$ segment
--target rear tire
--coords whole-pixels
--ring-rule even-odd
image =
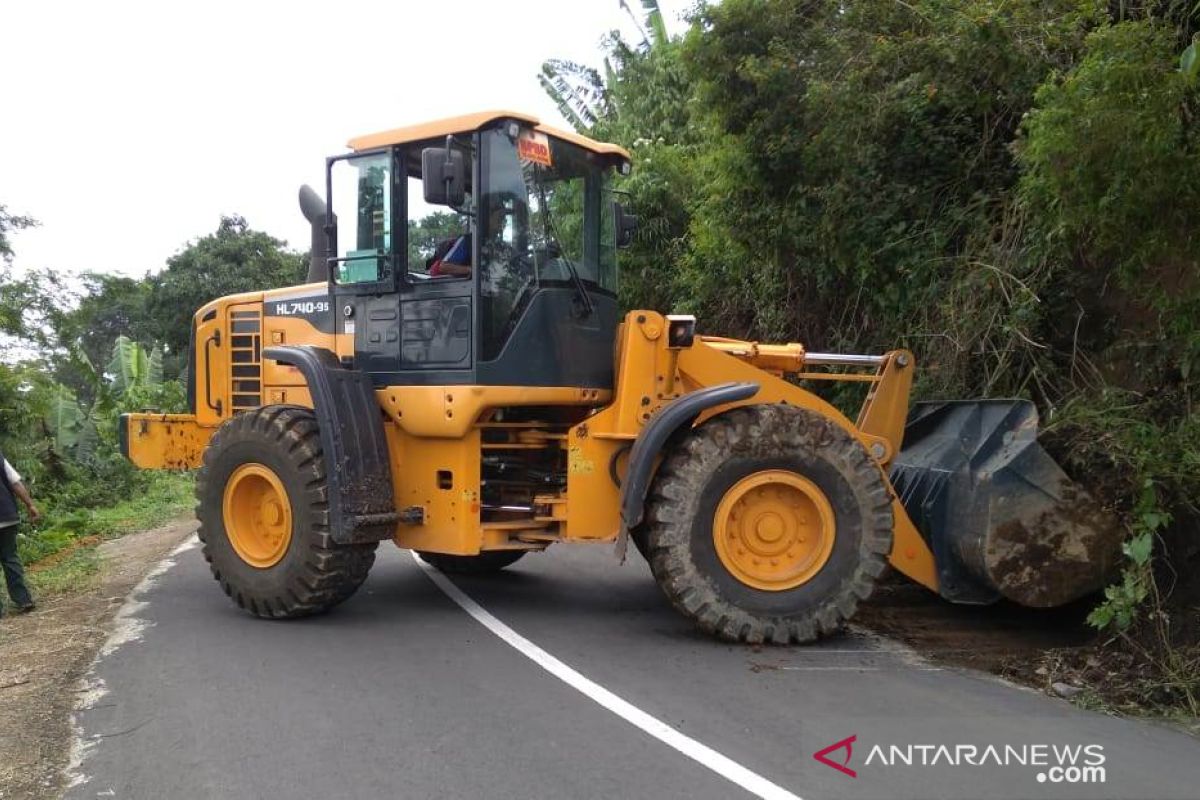
[[[238,607],[263,618],[289,618],[321,613],[350,597],[364,581],[374,561],[377,544],[335,545],[330,532],[326,469],[315,416],[307,409],[272,405],[237,415],[223,424],[207,447],[196,485],[199,537],[214,577]]]
[[[444,573],[470,575],[493,574],[516,562],[528,552],[521,550],[497,550],[495,551],[486,551],[474,556],[451,555],[426,552],[419,552],[421,559]]]
[[[692,430],[666,454],[650,490],[645,524],[645,542],[653,575],[673,605],[705,631],[730,641],[783,644],[811,641],[839,630],[872,593],[876,579],[884,572],[893,537],[891,497],[881,471],[860,442],[840,426],[816,412],[783,404],[737,408]]]

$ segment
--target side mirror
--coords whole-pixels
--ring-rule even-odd
[[[616,243],[618,248],[625,248],[631,245],[638,226],[638,217],[627,213],[619,202],[614,202],[614,213],[616,236]]]
[[[465,162],[462,152],[449,148],[424,148],[421,154],[424,202],[434,205],[461,206],[465,200]]]

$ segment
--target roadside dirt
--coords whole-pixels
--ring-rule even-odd
[[[0,742],[0,800],[23,800],[56,796],[61,789],[71,736],[70,717],[75,705],[78,683],[109,634],[115,613],[146,572],[192,534],[196,524],[191,519],[180,519],[163,527],[105,542],[96,549],[102,563],[92,586],[81,592],[50,598],[29,615],[0,617]]]
[[[955,605],[944,601],[924,588],[892,574],[855,616],[855,624],[903,642],[933,660],[1011,677],[1017,668],[1038,660],[1051,648],[1086,648],[1096,641],[1095,632],[1086,625],[1085,619],[1093,603],[1089,599],[1056,609],[1028,609],[1004,602],[988,606]]]
[[[903,642],[933,662],[985,671],[1054,696],[1113,712],[1162,718],[1193,736],[1200,736],[1200,722],[1178,719],[1168,709],[1180,707],[1178,698],[1156,697],[1147,662],[1111,645],[1086,624],[1086,617],[1097,601],[1093,596],[1056,609],[1030,609],[1003,602],[990,606],[954,605],[892,574],[855,616],[855,625]]]

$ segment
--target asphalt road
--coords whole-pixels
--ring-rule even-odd
[[[976,673],[931,667],[895,643],[855,632],[816,646],[789,649],[736,647],[708,640],[668,607],[636,553],[620,567],[607,547],[561,547],[525,559],[497,577],[453,580],[494,624],[485,628],[405,553],[387,545],[360,594],[327,616],[300,621],[266,622],[241,614],[220,592],[197,549],[189,549],[124,611],[135,617],[93,671],[105,689],[77,719],[84,751],[69,798],[731,798],[769,796],[805,798],[1200,798],[1200,742],[1168,728],[1098,715]],[[1104,782],[1057,783],[1048,772],[1064,748],[1088,745],[1104,759]],[[813,753],[852,736],[851,775],[814,760]],[[845,748],[827,757],[843,764]]]

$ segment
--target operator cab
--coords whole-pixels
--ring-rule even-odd
[[[629,155],[621,148],[542,126],[535,118],[509,112],[488,112],[389,131],[350,141],[351,153],[327,160],[327,208],[319,221],[338,332],[354,336],[355,367],[370,374],[376,385],[492,385],[612,389],[613,349],[618,321],[616,248],[632,235],[633,221],[615,200],[611,185],[614,171],[629,172]]]

